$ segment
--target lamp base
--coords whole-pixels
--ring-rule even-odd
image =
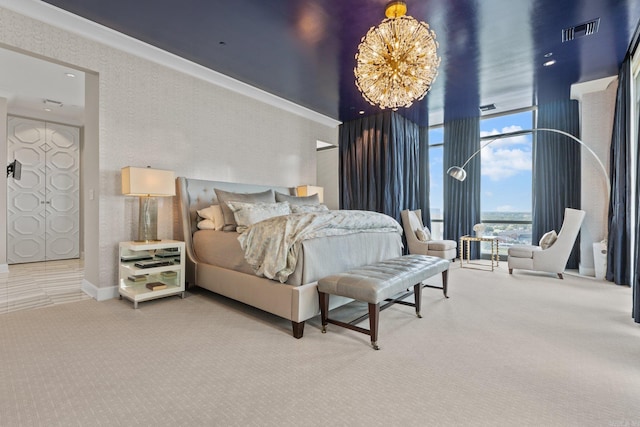
[[[158,212],[157,200],[155,197],[147,196],[140,196],[139,213],[139,219],[138,238],[135,242],[156,242],[160,240],[157,237],[157,210]]]

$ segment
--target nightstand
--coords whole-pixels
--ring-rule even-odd
[[[125,298],[131,300],[134,304],[134,308],[138,308],[138,302],[180,294],[184,299],[185,287],[185,242],[170,240],[162,240],[155,242],[138,242],[132,241],[119,243],[119,289],[120,299]]]

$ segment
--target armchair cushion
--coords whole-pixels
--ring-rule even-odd
[[[456,242],[452,240],[431,240],[428,242],[428,246],[429,250],[444,251],[457,248],[457,242]]]
[[[514,245],[508,248],[508,254],[510,257],[523,258],[533,258],[533,253],[542,250],[540,246],[520,245]]]
[[[546,249],[550,247],[556,242],[557,238],[557,234],[555,230],[551,230],[543,235],[540,240],[539,242],[539,246],[540,246],[542,250]]]

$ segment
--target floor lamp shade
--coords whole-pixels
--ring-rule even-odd
[[[122,183],[122,194],[130,196],[138,196],[140,201],[139,212],[138,235],[138,241],[157,241],[157,197],[166,197],[175,195],[175,180],[173,171],[155,169],[149,168],[125,167],[121,169]]]

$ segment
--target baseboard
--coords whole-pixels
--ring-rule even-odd
[[[98,287],[93,284],[85,279],[83,279],[81,288],[83,292],[90,296],[98,301],[102,301],[115,298],[119,296],[118,287],[116,286],[101,288]]]

